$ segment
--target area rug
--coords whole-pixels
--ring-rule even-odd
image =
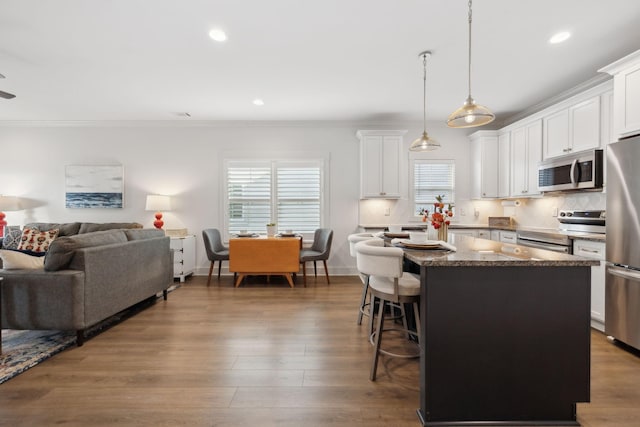
[[[5,382],[23,372],[54,355],[76,344],[76,333],[71,331],[47,331],[25,330],[14,330],[4,329],[2,333],[2,353],[0,357],[0,384]],[[85,333],[86,339],[88,339],[128,318],[153,304],[158,299],[163,297],[152,297],[133,306],[89,328]],[[169,293],[180,285],[173,285],[168,289]],[[90,345],[87,340],[84,345]]]
[[[14,330],[2,330],[2,353],[0,356],[0,385],[10,379],[74,344],[76,340],[76,335],[72,332],[48,331]]]

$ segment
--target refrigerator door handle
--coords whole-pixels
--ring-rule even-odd
[[[577,159],[574,159],[571,164],[570,175],[571,183],[573,186],[577,186],[579,180],[579,176],[575,173],[580,171],[577,168]]]
[[[621,277],[625,279],[636,281],[640,282],[640,272],[614,266],[608,266],[606,271],[610,274]]]

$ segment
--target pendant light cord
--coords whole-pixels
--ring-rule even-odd
[[[468,25],[469,29],[468,34],[468,86],[469,92],[468,90],[469,99],[471,96],[471,46],[472,34],[471,36],[472,30],[472,0],[469,0],[468,5]]]
[[[425,133],[426,131],[426,72],[427,58],[427,54],[424,54],[423,57],[423,127]]]

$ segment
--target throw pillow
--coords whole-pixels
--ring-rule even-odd
[[[58,229],[56,229],[45,231],[40,231],[35,229],[25,228],[23,231],[20,244],[18,246],[17,250],[27,250],[35,252],[45,252],[48,250],[50,243],[58,236]]]
[[[2,242],[2,249],[17,249],[18,246],[21,240],[22,232],[19,226],[7,226],[5,229],[5,234],[4,238]]]
[[[43,269],[44,265],[44,257],[27,255],[27,254],[16,251],[0,249],[0,258],[2,259],[3,269],[7,270],[14,269]]]

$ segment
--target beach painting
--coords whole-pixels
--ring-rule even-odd
[[[123,208],[123,165],[67,165],[65,171],[65,208]]]

